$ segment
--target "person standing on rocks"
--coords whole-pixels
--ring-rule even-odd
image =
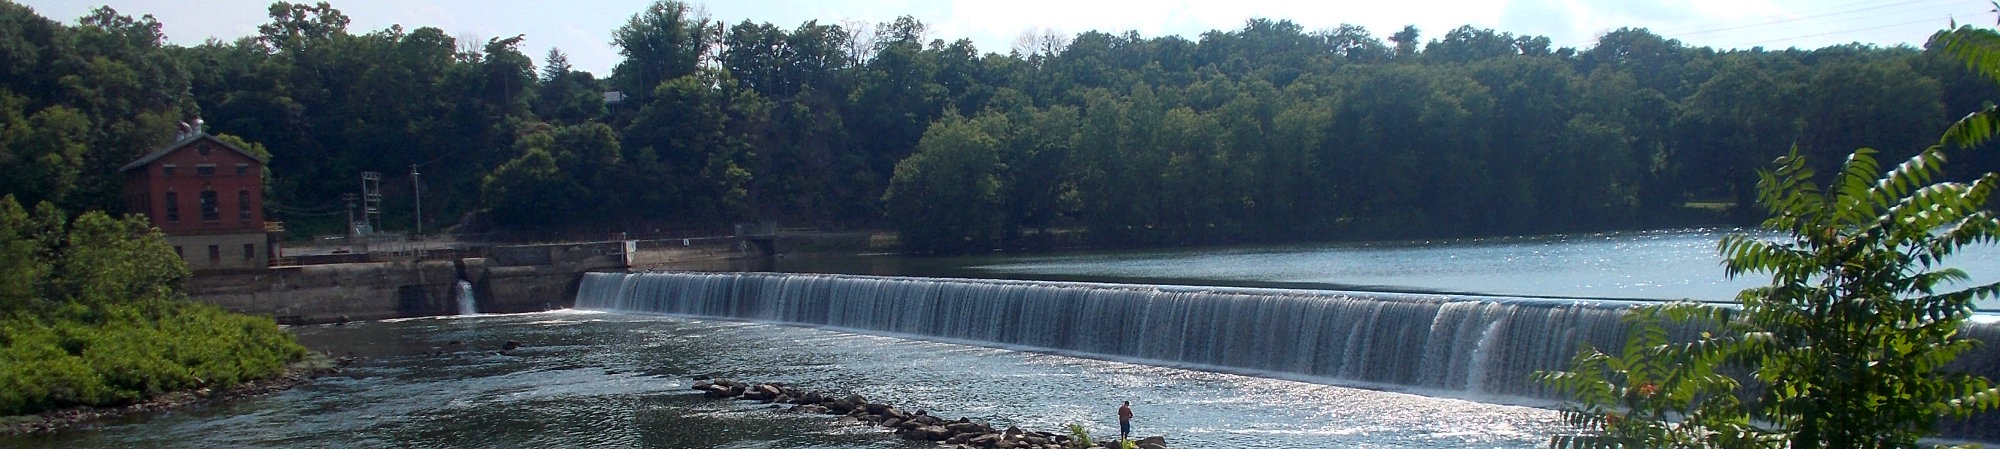
[[[1125,401],[1118,410],[1118,414],[1121,432],[1121,441],[1129,440],[1131,432],[1131,420],[1134,416],[1130,406],[1129,401]]]

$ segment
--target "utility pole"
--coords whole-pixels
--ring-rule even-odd
[[[381,173],[369,171],[361,173],[363,182],[362,193],[364,222],[370,227],[371,234],[379,230],[382,224],[380,216],[382,212],[380,207],[382,199],[379,183],[381,179]]]
[[[413,190],[415,193],[415,234],[421,236],[422,230],[421,226],[422,222],[421,205],[421,184],[419,179],[418,164],[412,164],[410,173],[413,184]]]

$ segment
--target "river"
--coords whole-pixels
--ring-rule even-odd
[[[695,374],[715,374],[843,392],[949,417],[966,417],[1054,432],[1067,423],[1084,423],[1098,435],[1114,432],[1117,401],[1133,401],[1139,435],[1165,435],[1175,447],[1231,448],[1418,447],[1539,448],[1553,427],[1554,413],[1541,409],[1048,354],[798,327],[637,314],[561,311],[533,314],[429,318],[292,328],[308,346],[353,353],[364,360],[343,373],[269,396],[111,422],[53,436],[0,439],[0,446],[26,448],[199,447],[397,447],[918,448],[933,446],[903,441],[873,428],[832,425],[829,416],[783,414],[752,403],[705,400],[687,388]],[[522,341],[527,347],[502,356],[494,351],[506,340]]]
[[[1711,230],[1504,239],[928,259],[880,256],[785,258],[772,267],[780,271],[848,274],[593,275],[584,280],[578,309],[532,314],[425,318],[290,328],[309,347],[362,360],[340,374],[274,395],[93,424],[86,431],[0,439],[0,447],[51,448],[142,447],[454,447],[921,448],[872,428],[835,425],[826,417],[782,414],[756,404],[704,400],[688,388],[695,375],[719,375],[864,396],[903,407],[1051,432],[1079,422],[1101,436],[1114,430],[1117,402],[1133,401],[1139,435],[1165,435],[1174,447],[1234,448],[1407,447],[1540,448],[1561,426],[1524,374],[1568,357],[1580,341],[1613,342],[1623,334],[1602,301],[1578,298],[1722,300],[1755,281],[1721,277]],[[1961,254],[1960,263],[1978,279],[2000,273],[1992,247]],[[505,341],[524,342],[523,350],[496,352]],[[988,281],[955,278],[1045,279],[1041,281]]]

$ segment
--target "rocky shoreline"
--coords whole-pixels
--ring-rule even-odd
[[[91,422],[136,414],[160,412],[197,404],[210,404],[264,395],[290,389],[323,375],[337,373],[340,367],[353,362],[347,357],[334,358],[315,354],[289,366],[284,374],[270,378],[251,381],[224,389],[201,388],[196,390],[167,393],[135,403],[116,407],[75,407],[46,411],[32,415],[0,417],[0,436],[34,435],[55,433]]]
[[[921,411],[907,412],[885,403],[871,402],[859,395],[838,396],[817,391],[804,391],[782,384],[763,383],[753,384],[729,379],[700,376],[691,387],[710,399],[731,399],[774,404],[792,404],[781,409],[788,413],[807,413],[841,416],[835,422],[879,426],[905,439],[935,442],[956,449],[988,448],[993,449],[1048,449],[1119,448],[1116,438],[1099,441],[1087,446],[1073,440],[1070,434],[1023,430],[1015,427],[1000,429],[962,417],[950,421]],[[1132,441],[1141,449],[1167,449],[1164,437],[1154,436]]]

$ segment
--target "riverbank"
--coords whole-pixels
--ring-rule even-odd
[[[338,373],[341,367],[351,364],[353,360],[345,357],[335,358],[312,352],[303,360],[290,364],[282,374],[270,378],[250,381],[220,390],[205,388],[162,394],[136,403],[112,407],[75,407],[46,411],[31,415],[0,417],[0,436],[13,436],[51,434],[101,421],[134,415],[164,412],[191,406],[208,405],[265,395],[293,388],[321,376]]]

